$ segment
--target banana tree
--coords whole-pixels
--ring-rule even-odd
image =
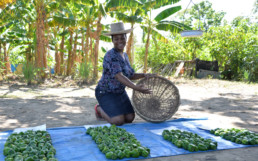
[[[59,75],[64,73],[64,59],[65,45],[66,43],[66,47],[68,50],[68,55],[67,66],[65,74],[70,75],[72,71],[72,69],[74,65],[74,58],[76,54],[76,49],[75,51],[74,46],[76,46],[77,40],[75,41],[73,36],[75,31],[75,33],[76,33],[78,29],[77,24],[77,20],[76,11],[74,3],[65,1],[58,1],[55,6],[60,9],[55,12],[52,17],[51,22],[52,30],[54,30],[55,31],[53,37],[54,37],[54,41],[52,42],[57,42],[57,44],[52,44],[55,46],[56,72]],[[61,36],[61,40],[59,50],[58,48],[59,36]],[[62,28],[61,32],[57,32],[57,28]]]
[[[102,36],[101,35],[102,29],[104,29],[104,26],[101,22],[102,18],[106,16],[106,10],[105,8],[106,2],[102,3],[98,1],[94,0],[91,0],[89,5],[89,6],[84,9],[84,17],[86,18],[85,21],[86,22],[84,27],[86,28],[86,42],[84,50],[85,50],[85,54],[89,55],[89,51],[91,51],[91,56],[86,56],[86,62],[87,60],[87,59],[91,59],[93,66],[93,80],[96,80],[98,76],[98,59],[99,45],[99,41],[104,37]],[[91,46],[94,45],[94,47]]]
[[[45,44],[45,23],[46,19],[45,14],[46,16],[45,5],[45,1],[43,0],[36,0],[36,7],[35,5],[37,15],[36,24],[36,38],[37,42],[36,55],[36,66],[41,70],[38,74],[40,75],[41,81],[45,81],[43,80],[47,77],[46,76],[44,69],[48,68],[47,67],[47,62]]]
[[[63,10],[61,10],[54,16],[54,20],[64,27],[68,28],[69,35],[69,40],[67,46],[68,50],[69,48],[68,54],[67,73],[65,74],[69,75],[71,71],[71,70],[74,66],[75,58],[77,61],[79,56],[80,58],[81,59],[88,61],[90,53],[93,54],[93,53],[90,46],[92,39],[93,41],[94,34],[93,32],[94,22],[96,22],[98,11],[97,12],[98,7],[94,7],[96,2],[94,0],[88,1],[84,0],[75,0],[77,1],[67,2],[59,2],[61,3],[65,6]],[[82,55],[78,56],[77,51],[77,46],[81,46],[82,50]],[[64,34],[62,34],[62,38],[61,47],[63,48],[65,42],[64,38]],[[81,39],[81,43],[77,42],[80,38]],[[86,43],[84,43],[85,38],[86,39]],[[82,60],[79,60],[80,63]],[[95,23],[95,27],[97,26]],[[94,64],[94,59],[93,62]]]
[[[0,15],[1,19],[0,20],[0,29],[1,37],[4,37],[4,39],[2,38],[4,40],[5,58],[4,58],[6,62],[6,71],[9,72],[10,70],[9,54],[12,50],[13,49],[18,47],[22,51],[28,46],[29,46],[31,40],[29,36],[30,30],[27,29],[28,25],[27,26],[27,22],[31,22],[31,15],[27,13],[30,12],[27,8],[28,8],[26,1],[16,1],[18,2],[7,6]],[[22,54],[26,52],[24,52],[19,53]]]
[[[96,79],[98,76],[98,60],[99,42],[101,39],[101,33],[103,26],[101,23],[102,18],[106,15],[104,4],[94,0],[90,0],[92,1],[82,1],[79,3],[74,3],[77,9],[76,14],[78,17],[76,21],[77,23],[77,27],[83,28],[82,27],[86,28],[86,43],[84,47],[84,40],[82,44],[81,44],[86,57],[86,62],[89,57],[89,49],[90,51],[91,56],[92,60],[92,63],[94,67],[93,75],[93,79]],[[76,49],[76,45],[75,43],[74,50],[75,51]],[[97,28],[94,32],[93,28]],[[94,44],[94,48],[92,48],[93,43]],[[75,40],[76,38],[78,36],[75,36]],[[94,42],[92,41],[95,40]]]
[[[104,4],[100,3],[98,5],[98,11],[97,11],[98,13],[97,18],[98,16],[97,23],[97,28],[94,34],[95,39],[94,52],[95,59],[94,60],[94,71],[93,78],[95,81],[98,77],[98,59],[99,43],[102,30],[102,25],[101,23],[102,17],[106,16],[106,12],[104,6]]]
[[[8,37],[8,33],[10,32],[13,25],[12,25],[13,23],[7,21],[11,20],[11,15],[10,10],[9,8],[11,7],[7,7],[6,6],[8,4],[0,4],[3,9],[5,7],[8,8],[7,9],[1,12],[0,15],[1,16],[0,23],[0,45],[1,43],[0,52],[1,63],[0,66],[0,75],[3,70],[5,74],[6,74],[10,72],[9,54],[8,52],[7,45],[9,46],[8,41],[9,41],[7,37]],[[1,49],[2,47],[3,49],[3,54],[2,56]]]
[[[2,33],[0,39],[0,45],[1,43],[0,47],[1,45],[0,52],[0,58],[2,57],[1,63],[0,66],[0,71],[2,71],[3,70],[5,74],[8,74],[10,71],[9,55],[9,53],[7,51],[7,45],[8,41],[6,37],[6,36],[7,35]],[[2,49],[3,47],[3,55],[1,54],[1,47]],[[2,26],[1,28],[3,28]]]
[[[180,1],[181,0],[158,0],[154,1],[142,0],[141,1],[143,4],[143,9],[145,13],[143,25],[141,25],[141,29],[142,27],[144,34],[142,35],[146,36],[145,49],[144,71],[145,74],[147,71],[148,50],[150,43],[150,39],[151,35],[154,41],[157,40],[165,42],[168,42],[167,38],[160,33],[163,31],[168,31],[174,33],[179,32],[188,27],[178,22],[174,21],[170,21],[164,20],[167,18],[177,12],[181,9],[181,6],[174,6],[164,9],[158,13],[153,19],[152,16],[153,9],[162,9],[162,7],[174,4]]]
[[[0,76],[2,71],[3,71],[7,74],[10,70],[9,56],[6,48],[7,42],[6,38],[7,32],[11,27],[12,22],[8,21],[10,20],[10,16],[11,14],[9,9],[4,10],[4,9],[9,7],[10,5],[9,4],[14,2],[14,0],[4,0],[0,1],[0,9],[3,9],[1,10],[0,11],[0,61],[1,59],[0,68]],[[3,56],[2,53],[2,47],[3,49]],[[6,20],[5,18],[6,16]]]
[[[68,32],[69,25],[70,26],[75,23],[74,20],[70,19],[66,16],[68,15],[63,13],[65,13],[65,11],[63,11],[66,5],[64,2],[53,2],[49,5],[50,7],[48,8],[49,16],[49,20],[48,25],[50,26],[53,33],[52,37],[52,41],[50,41],[51,45],[54,46],[55,54],[55,74],[60,75],[66,74],[65,73],[65,62],[64,58],[66,50],[65,49],[65,42],[68,37],[69,30]],[[52,12],[54,8],[55,12]],[[56,9],[56,8],[61,8],[57,10]],[[70,48],[68,47],[67,47],[68,49]]]
[[[140,23],[137,21],[142,18],[145,20],[141,22],[141,27],[143,30],[143,35],[147,37],[145,43],[145,51],[144,72],[148,71],[147,70],[147,67],[148,49],[150,42],[150,35],[154,41],[157,40],[167,42],[167,38],[162,35],[160,31],[163,31],[178,32],[182,30],[184,25],[174,21],[166,21],[164,20],[181,9],[181,6],[171,7],[167,9],[164,9],[153,19],[152,20],[151,13],[154,9],[158,9],[162,7],[174,4],[180,1],[181,0],[139,0],[141,1],[133,0],[111,0],[108,2],[108,6],[110,9],[119,10],[127,8],[127,7],[132,8],[131,13],[131,15],[127,17],[123,14],[117,13],[117,17],[126,22],[127,22],[128,19],[132,26],[136,23]],[[128,53],[131,45],[132,45],[130,41],[132,41],[131,35],[130,34],[127,51]],[[136,18],[135,16],[139,16],[144,15],[141,17]],[[138,9],[133,9],[134,7]]]
[[[78,19],[78,23],[81,27],[82,39],[82,54],[83,62],[86,61],[85,65],[87,65],[90,59],[92,64],[93,64],[94,68],[94,78],[97,78],[98,70],[97,72],[98,63],[99,40],[107,41],[111,41],[107,38],[101,35],[101,31],[106,27],[101,23],[102,18],[106,15],[106,12],[104,7],[106,2],[102,3],[98,2],[100,1],[92,0],[89,1],[85,0],[87,1],[83,1],[77,6],[81,6],[82,10],[81,14],[80,15],[80,19]],[[85,35],[82,33],[86,32]],[[85,41],[86,39],[85,44],[84,43],[84,39]]]
[[[76,56],[75,53],[78,45],[81,45],[82,51],[82,58],[88,62],[91,54],[92,62],[94,66],[94,77],[97,78],[98,57],[99,41],[102,40],[108,41],[109,40],[100,35],[102,30],[105,27],[101,23],[102,18],[105,14],[105,10],[103,4],[97,1],[93,0],[89,1],[84,0],[79,0],[71,2],[62,2],[66,6],[64,10],[60,11],[57,15],[55,15],[53,19],[60,24],[64,24],[61,26],[67,27],[70,34],[68,46],[70,52],[68,52],[68,67],[69,70],[73,62],[69,64],[71,58],[75,59]],[[64,34],[62,38],[61,46],[64,46]],[[77,43],[77,39],[81,38],[81,43]],[[72,32],[74,32],[75,36],[73,40]],[[94,48],[91,47],[94,43]],[[86,42],[84,43],[85,38]]]
[[[85,5],[85,7],[83,7],[83,13],[81,17],[85,20],[80,22],[85,22],[81,25],[85,27],[83,28],[82,29],[82,49],[83,53],[82,56],[82,60],[83,62],[86,61],[86,65],[89,61],[90,57],[90,42],[92,41],[93,33],[92,29],[94,21],[95,21],[96,17],[94,14],[94,8],[89,5]],[[84,35],[84,31],[85,29],[85,33]],[[84,40],[86,40],[85,42],[84,44]]]

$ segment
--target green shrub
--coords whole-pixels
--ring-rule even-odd
[[[36,69],[33,64],[25,62],[23,65],[23,71],[22,69],[24,77],[27,82],[27,85],[31,85],[32,80],[35,78],[36,73]]]
[[[0,62],[0,74],[4,74],[3,73],[5,69],[5,62],[1,61]]]
[[[92,68],[92,66],[90,62],[87,63],[85,60],[84,62],[80,63],[78,67],[79,74],[79,78],[80,76],[83,80],[83,82],[85,82],[89,79],[91,70]]]

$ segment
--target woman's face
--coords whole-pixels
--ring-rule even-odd
[[[124,51],[123,50],[126,45],[126,34],[119,34],[117,35],[113,35],[112,41],[114,45],[114,49],[115,48],[120,51]]]

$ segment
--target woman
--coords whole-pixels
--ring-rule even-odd
[[[98,101],[99,105],[95,105],[95,114],[98,119],[103,119],[112,124],[118,125],[122,125],[125,123],[131,123],[135,117],[135,113],[133,109],[132,105],[127,94],[125,90],[125,86],[126,86],[135,90],[141,92],[145,94],[150,94],[152,91],[142,86],[137,86],[130,80],[134,80],[146,77],[150,77],[152,74],[137,73],[131,68],[127,54],[123,52],[126,45],[127,33],[130,33],[132,29],[125,30],[122,22],[117,23],[111,24],[111,32],[104,34],[112,37],[112,40],[114,47],[105,54],[103,62],[103,71],[102,76],[95,90],[95,95]]]

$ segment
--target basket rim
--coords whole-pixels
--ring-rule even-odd
[[[154,119],[146,116],[140,112],[139,111],[134,101],[135,93],[139,91],[137,91],[133,90],[132,98],[132,102],[131,100],[134,109],[137,114],[143,119],[147,121],[156,123],[161,122],[163,122],[169,119],[177,112],[181,102],[180,101],[180,96],[178,88],[169,80],[163,77],[155,75],[156,76],[153,76],[149,78],[144,78],[137,82],[137,86],[138,85],[142,83],[148,79],[152,78],[156,78],[161,79],[165,81],[171,85],[172,85],[176,92],[175,92],[177,96],[176,100],[177,104],[174,106],[173,107],[174,110],[170,113],[169,114],[168,116],[163,118],[164,119]]]

